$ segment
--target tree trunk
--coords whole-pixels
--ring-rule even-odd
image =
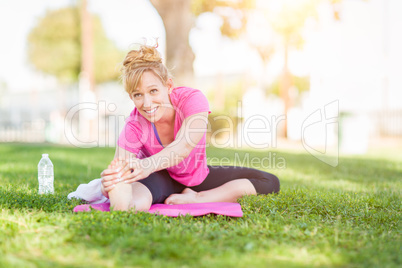
[[[186,83],[191,83],[193,78],[193,64],[195,56],[189,44],[189,35],[190,31],[193,26],[193,16],[191,12],[191,0],[149,0],[158,12],[162,19],[164,24],[166,35],[166,64],[173,74],[176,85],[189,85]]]
[[[94,69],[93,46],[93,30],[91,16],[87,9],[87,0],[81,0],[80,7],[81,31],[81,67],[79,81],[79,100],[81,104],[88,103],[92,103],[96,102],[95,88]],[[81,109],[79,115],[79,132],[81,141],[90,141],[96,139],[97,120],[89,116],[87,109]]]
[[[80,14],[81,20],[81,74],[79,74],[85,78],[89,84],[89,88],[93,93],[95,89],[94,84],[94,70],[93,47],[93,30],[91,16],[87,9],[87,0],[81,0]]]
[[[288,43],[285,43],[284,50],[284,64],[282,72],[282,77],[280,85],[280,96],[284,103],[284,108],[285,120],[283,120],[284,124],[283,133],[283,137],[287,138],[287,114],[290,107],[291,106],[289,94],[289,90],[291,86],[291,79],[290,72],[288,68],[288,53],[289,47]]]

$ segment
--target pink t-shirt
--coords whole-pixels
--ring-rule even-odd
[[[126,119],[126,123],[120,135],[117,143],[120,147],[137,155],[137,158],[145,158],[160,152],[164,147],[158,141],[150,122],[140,114],[135,107],[130,116]],[[180,183],[187,186],[196,186],[203,182],[209,172],[206,160],[206,151],[205,147],[206,141],[206,133],[191,152],[190,155],[177,165],[167,168],[167,170],[171,177]],[[208,101],[201,91],[186,87],[179,87],[174,89],[170,95],[171,102],[176,112],[175,114],[174,135],[175,139],[184,119],[192,115],[203,112],[210,112]],[[155,161],[160,161],[161,165],[169,160],[160,158]]]

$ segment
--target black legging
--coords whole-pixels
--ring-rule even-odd
[[[209,190],[220,186],[230,181],[243,178],[247,179],[252,183],[258,194],[266,194],[279,192],[280,186],[279,180],[275,175],[255,169],[245,167],[227,166],[208,166],[210,172],[204,181],[199,185],[191,187],[186,186],[172,179],[167,171],[163,170],[153,173],[148,177],[139,181],[149,189],[153,198],[153,204],[158,203],[163,203],[168,196],[175,193],[181,193],[186,188],[190,188],[197,192]]]

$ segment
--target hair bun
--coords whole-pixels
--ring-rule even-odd
[[[132,50],[129,52],[124,60],[123,65],[125,69],[129,68],[128,69],[140,67],[142,65],[148,65],[153,63],[160,64],[162,63],[162,58],[158,50],[154,46],[141,45],[139,49],[137,50]]]
[[[163,64],[161,55],[157,49],[158,45],[157,43],[155,46],[150,46],[143,44],[138,47],[138,49],[134,49],[128,52],[128,53],[123,61],[121,69],[122,75],[121,77],[126,91],[130,94],[136,89],[141,81],[142,76],[144,72],[150,71],[165,85],[170,77],[171,77],[168,70],[164,64]]]

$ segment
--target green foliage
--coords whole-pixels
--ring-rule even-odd
[[[273,165],[265,170],[277,175],[282,183],[280,194],[245,197],[239,200],[245,215],[241,218],[209,215],[200,217],[184,217],[172,218],[144,213],[94,211],[87,213],[73,213],[72,208],[81,202],[74,200],[67,200],[66,196],[79,185],[99,176],[100,172],[114,156],[113,148],[85,149],[45,145],[13,144],[0,144],[0,267],[231,267],[400,267],[401,187],[402,157],[400,153],[378,152],[362,157],[341,157],[338,168],[333,168],[305,153],[270,150],[249,151],[209,148],[207,154],[211,157],[227,157],[235,164],[236,155],[263,158],[272,152],[275,158],[283,157],[286,161],[286,168],[277,168]],[[44,152],[49,153],[55,167],[55,195],[37,195],[36,165]]]
[[[291,84],[296,88],[299,93],[307,91],[309,91],[310,87],[310,77],[306,76],[303,77],[291,75]],[[280,88],[281,78],[280,76],[275,79],[273,83],[266,88],[266,95],[271,94],[279,96],[280,94]]]
[[[124,51],[119,50],[116,46],[111,40],[107,38],[106,33],[105,33],[100,20],[98,16],[93,16],[94,38],[94,68],[95,82],[100,83],[105,82],[113,80],[117,80],[120,75],[119,65],[125,55]]]
[[[217,113],[232,116],[236,115],[237,111],[238,102],[242,99],[243,93],[246,86],[245,84],[246,82],[242,79],[236,79],[226,83],[220,83],[216,84],[211,88],[207,91],[207,99],[211,100],[215,100],[222,94],[223,103],[218,107],[214,107],[214,111]]]
[[[293,76],[292,79],[293,85],[297,88],[299,92],[304,92],[309,90],[310,88],[310,77],[308,76],[301,77],[299,76]]]
[[[304,27],[305,23],[308,18],[317,18],[317,6],[319,5],[319,1],[315,0],[307,0],[309,1],[304,1],[298,4],[283,4],[281,10],[275,13],[269,12],[269,16],[270,24],[274,31],[278,33],[282,37],[284,46],[292,46],[296,48],[300,48],[304,45],[304,40],[302,36],[302,30]]]
[[[44,17],[40,18],[37,24],[31,31],[28,37],[28,57],[32,64],[39,70],[55,76],[63,82],[70,83],[78,80],[81,66],[81,32],[79,11],[77,7],[69,7],[56,10],[48,11]],[[94,39],[94,72],[96,84],[117,79],[119,75],[117,65],[123,57],[123,52],[118,49],[111,40],[108,39],[104,31],[99,18],[93,15],[92,19]]]
[[[224,129],[232,129],[237,130],[238,122],[242,120],[237,117],[238,102],[242,99],[245,81],[236,79],[235,81],[229,82],[229,84],[218,89],[216,88],[208,90],[207,98],[211,100],[215,100],[220,97],[217,96],[221,94],[220,98],[224,101],[219,105],[214,106],[213,112],[209,116],[210,133],[216,133],[215,138],[223,138],[228,132]],[[218,90],[222,91],[224,92],[218,92]]]
[[[28,53],[29,59],[37,69],[49,74],[54,75],[63,81],[75,81],[80,73],[80,58],[81,54],[80,45],[80,35],[79,14],[77,8],[65,8],[48,12],[31,31],[28,37]]]
[[[202,13],[207,12],[214,12],[216,7],[217,8],[232,8],[236,10],[245,9],[251,9],[255,7],[255,0],[243,0],[239,1],[225,0],[192,0],[191,3],[192,11],[194,15],[198,16]]]
[[[229,1],[231,0],[196,0],[191,2],[193,14],[196,16],[206,12],[212,12],[216,14],[222,18],[223,22],[220,28],[222,35],[232,38],[239,38],[241,34],[245,31],[247,23],[247,11],[255,7],[255,0]]]

